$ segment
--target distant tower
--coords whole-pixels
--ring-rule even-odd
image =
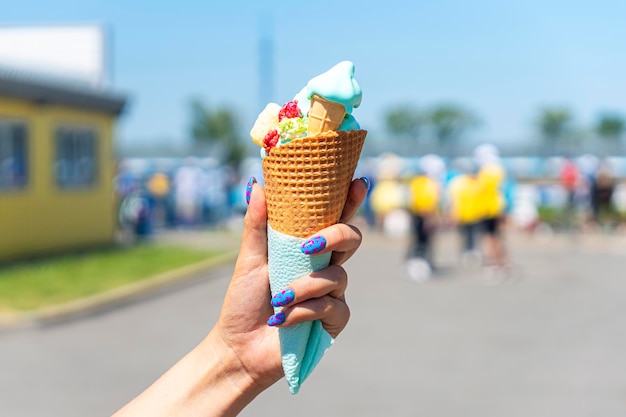
[[[267,103],[275,101],[274,98],[274,62],[273,27],[273,20],[269,13],[263,13],[259,19],[259,47],[258,51],[259,55],[258,79],[259,85],[259,112],[263,109]]]

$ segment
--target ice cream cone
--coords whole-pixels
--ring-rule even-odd
[[[329,132],[296,140],[272,149],[268,156],[263,159],[263,171],[269,223],[268,228],[268,264],[271,292],[273,296],[300,277],[322,269],[329,265],[332,253],[311,256],[302,252],[302,243],[316,232],[339,221],[351,182],[367,132],[363,130]],[[297,393],[304,380],[309,376],[333,341],[319,320],[278,329],[283,368],[291,394]]]
[[[344,106],[338,103],[329,101],[317,95],[313,95],[310,103],[308,129],[308,136],[313,136],[330,131],[337,131],[343,120],[346,114],[346,110]]]
[[[333,253],[329,250],[317,251],[313,256],[307,248],[319,242],[318,248],[326,249],[323,236],[308,240],[323,229],[335,224],[340,220],[367,132],[361,129],[352,115],[352,110],[361,104],[362,90],[354,77],[354,63],[344,60],[324,73],[312,78],[294,99],[278,109],[272,104],[260,114],[250,133],[252,140],[263,148],[261,152],[268,219],[267,230],[267,261],[270,291],[273,298],[296,280],[330,266]],[[296,394],[335,340],[319,319],[285,326],[279,326],[277,330],[280,343],[283,372],[291,393]],[[274,306],[274,313],[279,315],[283,306]],[[267,324],[275,324],[272,318]]]
[[[295,237],[305,238],[322,229],[339,221],[347,195],[348,190],[358,162],[367,131],[362,130],[327,132],[311,137],[303,138],[273,149],[267,157],[263,159],[263,170],[269,223],[274,230]]]

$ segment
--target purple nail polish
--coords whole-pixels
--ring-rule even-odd
[[[325,248],[327,243],[325,238],[322,236],[316,236],[309,239],[302,244],[301,249],[304,254],[309,255],[319,252]]]
[[[267,321],[268,326],[276,326],[281,324],[284,323],[285,319],[286,319],[285,314],[281,311],[269,317]]]
[[[249,180],[246,187],[246,194],[245,192],[246,203],[248,204],[251,202],[250,201],[252,190],[253,185],[257,182],[256,178],[252,176]]]
[[[272,298],[271,303],[273,307],[280,307],[288,304],[294,300],[295,294],[294,290],[290,288],[286,288],[286,289],[276,294]]]

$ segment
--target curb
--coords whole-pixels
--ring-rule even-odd
[[[159,274],[146,279],[119,287],[94,295],[33,311],[10,313],[0,313],[0,330],[19,327],[30,327],[48,324],[53,322],[77,317],[118,305],[136,300],[147,294],[166,288],[176,283],[183,282],[192,278],[198,273],[206,270],[235,260],[239,251],[231,251],[222,255]]]

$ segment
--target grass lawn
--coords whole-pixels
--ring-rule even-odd
[[[92,295],[117,287],[151,277],[158,274],[217,256],[224,253],[195,250],[186,248],[145,244],[126,248],[111,248],[26,262],[0,267],[0,312],[26,311],[61,303]]]

